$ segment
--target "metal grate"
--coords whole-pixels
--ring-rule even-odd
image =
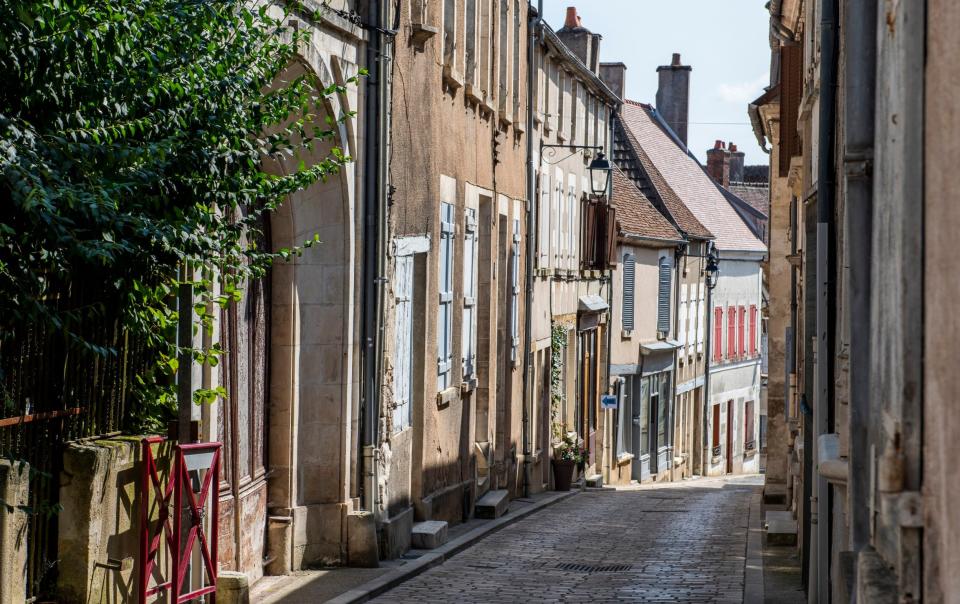
[[[558,569],[578,572],[589,573],[626,572],[632,569],[633,565],[627,564],[595,565],[572,563],[564,563],[557,565]]]

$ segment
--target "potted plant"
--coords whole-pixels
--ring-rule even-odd
[[[582,440],[577,437],[576,433],[566,433],[555,448],[552,463],[554,475],[554,485],[556,491],[569,491],[571,486],[574,468],[583,466],[588,454]]]

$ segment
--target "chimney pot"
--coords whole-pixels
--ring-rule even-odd
[[[729,149],[731,153],[736,153],[737,151],[737,145],[731,142],[729,145]]]
[[[671,65],[674,66],[680,66],[681,64],[681,54],[679,53],[673,53],[672,57],[672,61]]]
[[[580,27],[581,21],[576,7],[571,6],[567,8],[565,22],[563,26],[569,28],[575,28]]]
[[[720,140],[718,138],[715,142],[714,150],[715,149],[720,150],[723,146],[723,142]]]

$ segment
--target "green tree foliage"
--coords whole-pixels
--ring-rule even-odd
[[[239,0],[18,0],[0,3],[0,337],[0,348],[36,325],[64,336],[64,341],[98,355],[116,354],[112,347],[82,333],[80,327],[93,317],[120,315],[130,337],[142,343],[151,356],[150,369],[137,375],[140,423],[155,428],[173,400],[169,376],[176,369],[178,354],[173,338],[177,317],[173,304],[179,265],[196,268],[196,328],[211,328],[210,309],[240,298],[244,281],[264,275],[271,262],[301,250],[269,250],[255,244],[263,215],[274,210],[287,195],[333,175],[349,159],[337,148],[322,161],[309,165],[296,161],[301,153],[331,139],[341,117],[318,120],[324,98],[345,91],[340,86],[323,86],[314,73],[284,77],[309,33],[290,25],[289,15],[310,16],[298,2],[268,4]],[[266,156],[300,168],[292,173],[275,177],[262,169]],[[221,350],[189,351],[198,362],[214,363]],[[213,399],[218,392],[199,392],[197,399]]]

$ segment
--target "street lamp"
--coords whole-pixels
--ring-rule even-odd
[[[609,186],[610,178],[613,168],[610,162],[601,150],[590,164],[588,168],[591,176],[591,188],[595,196],[605,197]]]
[[[706,285],[709,290],[712,290],[716,287],[720,271],[719,263],[719,259],[715,249],[710,249],[707,256],[707,261],[705,269],[706,281]]]

